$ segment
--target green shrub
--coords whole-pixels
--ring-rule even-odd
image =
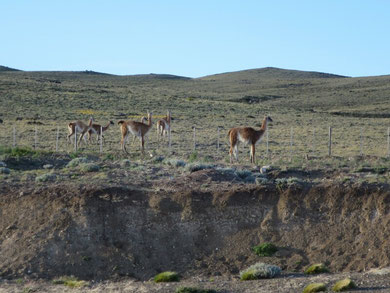
[[[178,282],[180,279],[179,275],[175,272],[167,271],[159,274],[154,277],[154,282],[158,283],[159,282]]]
[[[129,167],[131,165],[131,161],[129,159],[125,159],[120,162],[120,166],[123,168],[125,167]]]
[[[333,291],[338,292],[346,291],[352,289],[357,288],[356,284],[350,279],[348,278],[341,280],[335,283],[335,284],[332,288]]]
[[[71,288],[77,288],[84,287],[88,285],[88,282],[82,280],[78,280],[76,277],[72,276],[64,276],[60,278],[53,280],[53,284],[59,284],[64,285]]]
[[[268,179],[263,177],[259,177],[255,178],[255,181],[256,185],[265,185],[269,183]]]
[[[185,167],[186,170],[192,173],[193,172],[194,172],[206,169],[211,169],[216,167],[214,165],[204,164],[194,163],[190,163],[192,164],[187,164]]]
[[[100,166],[96,164],[92,163],[83,163],[79,165],[80,169],[80,171],[85,172],[96,172],[100,170]]]
[[[270,265],[263,263],[256,263],[248,268],[241,272],[240,273],[240,279],[243,280],[255,280],[265,278],[272,278],[281,274],[281,270],[278,266]]]
[[[46,173],[40,176],[37,176],[35,179],[36,182],[42,182],[55,181],[57,177],[56,176],[55,174],[50,173]]]
[[[305,274],[315,274],[328,273],[329,271],[329,269],[322,263],[317,263],[319,264],[314,264],[309,267],[305,270]]]
[[[5,167],[0,167],[0,174],[10,174],[10,169]]]
[[[49,154],[49,152],[40,151],[31,149],[32,148],[24,147],[17,147],[13,148],[9,147],[0,147],[0,154],[3,154],[8,155],[8,156],[17,158],[29,156],[27,157],[37,157],[43,154]]]
[[[252,249],[258,256],[265,257],[269,257],[273,255],[278,249],[274,244],[265,242],[265,243],[252,247]]]
[[[326,287],[324,283],[313,283],[308,285],[304,288],[303,293],[310,293],[317,292],[326,291]]]
[[[164,161],[165,164],[178,168],[176,167],[184,167],[186,166],[186,162],[185,161],[173,158],[165,160]]]
[[[198,158],[198,153],[195,151],[191,153],[188,158],[188,161],[191,163],[195,162]]]
[[[212,289],[202,289],[191,287],[180,287],[176,289],[175,293],[217,293],[217,291]]]
[[[75,158],[70,161],[67,165],[67,167],[75,167],[79,166],[79,165],[84,163],[88,163],[90,161],[85,157],[77,157],[79,158]]]

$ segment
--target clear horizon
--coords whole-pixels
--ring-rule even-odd
[[[390,60],[388,56],[390,41],[386,37],[390,22],[390,1],[340,1],[332,0],[320,3],[311,1],[244,1],[239,3],[235,1],[190,1],[185,3],[180,1],[114,1],[110,2],[85,0],[61,2],[45,1],[15,1],[5,0],[0,3],[1,15],[0,24],[3,42],[0,48],[0,65],[27,71],[93,71],[119,75],[148,74],[152,73],[194,77],[266,67],[275,67],[285,69],[322,72],[353,77],[386,75],[390,74]]]

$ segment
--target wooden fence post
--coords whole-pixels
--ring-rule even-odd
[[[16,129],[14,125],[13,130],[13,148],[17,147],[16,146]]]
[[[291,126],[290,137],[290,155],[292,158],[293,152],[293,129]]]
[[[76,153],[77,151],[77,127],[75,127],[75,135],[74,133],[75,137],[75,142],[74,149]]]
[[[37,148],[37,126],[35,126],[35,130],[34,141],[34,150],[38,149]]]
[[[219,154],[220,148],[220,140],[219,142],[220,136],[220,129],[218,125],[217,130],[217,150]]]
[[[315,154],[315,129],[313,126],[313,131],[312,146],[312,151],[314,157]]]
[[[103,151],[103,133],[102,126],[100,126],[100,153],[104,152]]]
[[[390,127],[388,127],[387,132],[387,157],[390,157]]]
[[[196,149],[196,128],[197,127],[193,126],[193,149],[194,153]]]
[[[266,133],[266,157],[269,158],[269,130],[267,126]]]
[[[332,154],[332,129],[329,125],[329,137],[328,152],[328,156],[331,156]]]
[[[360,156],[363,156],[363,126],[360,130]]]
[[[57,126],[56,141],[56,152],[58,152],[58,148],[59,134],[59,127]]]

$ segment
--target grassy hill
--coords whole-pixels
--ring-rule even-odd
[[[40,134],[50,136],[45,141],[54,141],[56,128],[60,126],[62,149],[71,150],[65,143],[67,122],[78,119],[86,120],[92,115],[97,122],[104,124],[109,120],[130,119],[138,119],[149,110],[158,118],[164,116],[167,109],[171,109],[174,120],[173,131],[173,149],[179,156],[185,156],[192,152],[192,126],[197,127],[198,148],[204,150],[205,155],[215,155],[217,136],[217,126],[222,128],[220,140],[224,143],[219,159],[226,159],[227,147],[226,131],[231,127],[241,125],[259,126],[264,115],[268,113],[273,117],[274,122],[270,129],[270,149],[275,157],[286,156],[311,152],[314,147],[321,154],[326,153],[327,143],[327,129],[331,124],[334,128],[334,154],[339,155],[359,154],[362,126],[366,137],[364,141],[366,151],[373,154],[384,155],[386,151],[386,132],[390,122],[390,76],[352,78],[323,73],[271,68],[263,68],[213,75],[195,79],[170,75],[155,74],[120,76],[87,72],[46,72],[0,71],[0,95],[2,99],[0,106],[0,117],[4,122],[0,128],[0,144],[10,144],[12,135],[8,127],[16,124],[21,136],[20,141],[30,145],[33,140],[32,132],[37,121],[42,122]],[[116,126],[107,133],[107,148],[117,151],[120,136]],[[151,136],[150,149],[163,152],[164,147],[156,141],[154,130]],[[293,152],[290,147],[291,127],[293,127]],[[138,145],[131,148],[138,151]]]
[[[1,66],[0,64],[0,72],[5,71],[20,71],[17,69],[12,68],[5,66]]]

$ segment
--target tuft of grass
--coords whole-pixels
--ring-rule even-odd
[[[317,263],[319,264],[314,264],[310,266],[305,270],[305,274],[315,274],[328,273],[329,271],[329,269],[322,263]]]
[[[255,181],[256,185],[265,185],[269,183],[268,179],[263,177],[259,177],[255,178]]]
[[[80,165],[81,164],[87,163],[90,161],[85,157],[79,157],[72,159],[67,165],[67,167],[76,167]]]
[[[304,288],[303,293],[308,293],[319,292],[326,291],[326,287],[324,283],[313,283],[308,285]]]
[[[198,153],[195,151],[193,152],[189,155],[188,160],[189,163],[193,163],[198,160]]]
[[[217,293],[217,291],[213,289],[203,289],[191,287],[180,287],[176,289],[175,293]]]
[[[356,284],[350,279],[348,278],[341,280],[335,283],[335,284],[332,288],[333,291],[338,292],[346,291],[348,290],[357,288]]]
[[[64,276],[57,279],[52,280],[53,284],[58,284],[66,286],[70,288],[79,288],[84,287],[88,285],[88,282],[87,282],[83,280],[78,280],[76,277],[72,276]]]
[[[265,257],[269,257],[273,255],[277,252],[278,249],[274,244],[266,242],[265,243],[252,247],[252,249],[258,256]]]
[[[178,168],[179,167],[184,167],[186,166],[186,162],[182,160],[173,158],[169,159],[164,160],[164,163],[171,166]]]
[[[240,272],[240,279],[243,280],[255,280],[265,278],[272,278],[277,276],[280,275],[281,271],[280,267],[263,263],[257,263]]]
[[[27,157],[33,157],[35,158],[45,154],[49,154],[49,152],[47,152],[39,150],[34,150],[30,148],[26,147],[17,147],[13,148],[9,147],[4,147],[0,146],[0,155],[6,155],[10,157],[16,158]]]
[[[193,172],[194,172],[206,169],[212,169],[216,167],[213,165],[208,164],[190,163],[185,166],[186,171]]]
[[[85,172],[96,172],[100,170],[100,166],[96,164],[92,163],[83,163],[79,165],[80,171]]]
[[[10,174],[10,169],[5,167],[0,167],[0,174]]]
[[[46,173],[36,177],[35,180],[37,182],[44,182],[55,181],[57,178],[58,177],[54,174],[50,173]]]
[[[166,271],[159,274],[154,277],[154,282],[158,283],[161,282],[177,282],[181,279],[180,278],[178,274],[178,273],[170,271]]]

